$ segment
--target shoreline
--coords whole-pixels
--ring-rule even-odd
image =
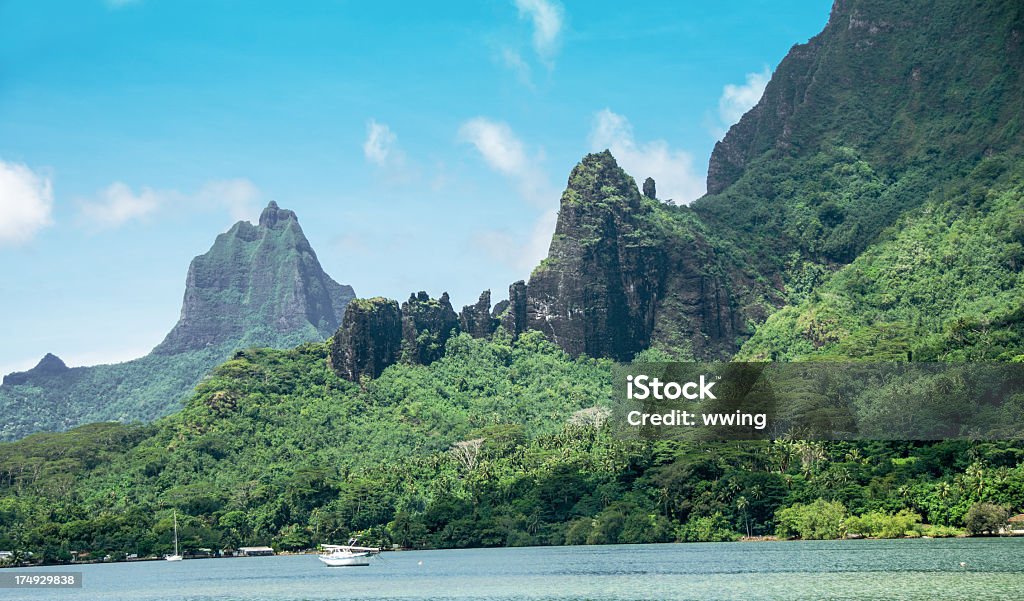
[[[517,547],[478,547],[399,549],[382,549],[380,553],[400,553],[420,551],[442,551],[529,548],[593,548],[623,546],[656,546],[706,544],[767,543],[784,543],[797,542],[810,543],[833,542],[894,541],[929,540],[988,540],[1024,538],[1023,534],[1007,534],[991,536],[973,536],[962,534],[957,536],[937,537],[928,536],[889,538],[867,537],[846,537],[835,539],[821,539],[779,538],[773,535],[745,537],[732,541],[644,543],[601,545],[536,545]],[[37,563],[29,565],[12,565],[0,564],[0,569],[18,569],[59,566],[75,566],[101,564],[134,563],[164,561],[164,557],[150,556],[141,558],[123,559],[103,559],[67,562]],[[197,557],[185,557],[186,561],[229,559],[263,559],[270,557],[316,555],[320,552],[314,550],[276,552],[268,556],[242,556],[228,555]]]

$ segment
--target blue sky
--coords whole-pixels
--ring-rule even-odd
[[[75,365],[125,360],[144,354],[162,339],[178,317],[188,263],[237,219],[254,220],[269,199],[295,211],[326,272],[361,295],[403,298],[413,291],[449,292],[457,309],[489,287],[499,301],[513,280],[524,279],[546,250],[561,190],[572,167],[587,152],[609,147],[634,178],[656,177],[661,197],[687,202],[702,194],[708,158],[716,139],[757,99],[770,72],[791,46],[817,34],[827,20],[830,0],[723,0],[716,2],[556,2],[552,0],[484,0],[476,2],[224,2],[177,0],[0,1],[0,303],[0,373],[30,367],[47,351]]]

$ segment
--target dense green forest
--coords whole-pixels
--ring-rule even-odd
[[[573,359],[535,332],[514,341],[501,330],[491,341],[462,334],[449,340],[444,358],[428,366],[401,364],[388,368],[379,378],[351,384],[327,367],[327,344],[308,344],[289,351],[253,350],[240,352],[201,384],[183,411],[150,425],[96,424],[57,434],[37,434],[0,448],[0,548],[33,551],[51,561],[70,560],[72,551],[115,557],[167,553],[171,547],[171,512],[176,509],[185,549],[223,549],[248,544],[272,544],[279,549],[303,549],[361,534],[366,542],[417,548],[483,546],[732,540],[748,534],[832,538],[843,536],[937,536],[993,530],[1024,500],[1024,446],[1006,442],[820,442],[783,439],[770,442],[694,443],[627,441],[613,434],[599,408],[611,395],[611,364],[608,360]]]

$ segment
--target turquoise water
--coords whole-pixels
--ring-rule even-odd
[[[970,601],[1024,599],[1024,539],[927,539],[883,541],[829,541],[646,545],[458,550],[386,553],[368,568],[326,568],[313,556],[296,556],[108,564],[33,569],[83,572],[83,588],[18,591],[0,589],[0,599],[259,601],[297,601],[330,599],[477,600],[546,599],[557,600],[627,600],[740,599],[744,600],[895,599],[905,600],[964,599]]]

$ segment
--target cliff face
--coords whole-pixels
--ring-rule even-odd
[[[485,290],[480,296],[476,304],[464,306],[459,315],[459,325],[462,331],[470,334],[475,338],[485,338],[491,335],[497,327],[499,322],[491,313],[491,290]]]
[[[650,209],[642,203],[635,181],[617,165],[609,151],[586,156],[573,170],[561,201],[559,217],[548,257],[532,274],[527,289],[527,327],[542,332],[572,355],[582,354],[626,360],[649,345],[654,323],[654,311],[665,276],[665,252],[639,221]]]
[[[355,296],[351,287],[338,284],[323,271],[293,212],[271,202],[261,215],[257,226],[242,221],[218,237],[210,251],[194,259],[189,268],[180,320],[153,353],[165,355],[231,344],[239,348],[250,346],[283,347],[327,337],[339,327],[348,302]]]
[[[376,297],[369,299],[357,299],[350,303],[344,317],[342,325],[333,337],[329,357],[330,365],[339,375],[351,381],[358,381],[361,376],[376,377],[386,368],[398,360],[402,343],[402,315],[397,301]]]
[[[451,305],[448,293],[443,293],[439,299],[433,299],[425,292],[414,293],[400,308],[398,302],[380,297],[354,300],[350,303],[341,326],[334,335],[329,354],[329,364],[338,375],[351,381],[358,381],[361,376],[376,377],[386,368],[398,362],[427,365],[441,358],[444,354],[446,343],[452,335],[461,332],[460,319]]]
[[[494,314],[498,319],[501,326],[513,336],[517,336],[528,329],[528,306],[527,283],[520,279],[509,286],[509,298],[498,303],[494,309]]]
[[[752,161],[770,151],[785,154],[807,155],[823,143],[838,143],[864,151],[871,161],[899,170],[922,160],[940,167],[961,158],[1006,150],[1020,145],[1020,138],[1005,130],[1019,112],[1021,69],[1024,65],[1024,7],[1016,0],[991,0],[967,9],[957,2],[835,0],[826,28],[805,44],[796,45],[778,65],[759,102],[716,145],[709,163],[707,185],[709,194],[719,194],[746,172]]]
[[[421,291],[402,304],[401,308],[403,347],[402,353],[404,361],[426,365],[444,356],[445,345],[454,330],[457,334],[460,330],[459,318],[450,302],[449,296],[446,291],[439,299],[430,299],[426,292]]]
[[[735,337],[743,330],[743,320],[734,289],[748,282],[727,268],[687,208],[665,206],[655,200],[655,182],[649,178],[645,183],[648,194],[641,196],[634,180],[618,166],[613,156],[607,151],[586,156],[573,170],[561,202],[559,217],[548,256],[534,272],[524,290],[514,284],[509,299],[521,299],[525,290],[527,328],[541,331],[570,354],[631,360],[636,353],[654,345],[688,350],[701,357],[724,357],[735,349]],[[504,324],[513,335],[521,332],[510,306]]]
[[[735,124],[731,127],[724,138],[716,143],[709,161],[707,180],[707,190],[710,195],[720,193],[739,178],[750,161],[768,150],[790,148],[790,141],[793,131],[793,118],[800,108],[813,101],[813,93],[808,99],[808,91],[819,64],[819,53],[824,43],[820,34],[807,43],[794,46],[780,64],[770,80],[760,101]]]

